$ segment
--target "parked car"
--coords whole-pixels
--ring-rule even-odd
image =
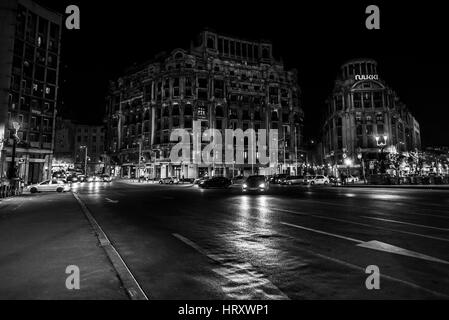
[[[176,177],[165,177],[167,178],[162,178],[159,180],[159,184],[179,184],[179,179]]]
[[[329,183],[331,183],[335,185],[341,185],[341,179],[339,177],[333,176],[329,176],[328,179],[329,179]]]
[[[346,181],[347,183],[351,183],[358,182],[360,180],[359,177],[355,177],[351,175],[346,177]]]
[[[231,180],[225,177],[212,177],[212,178],[200,181],[199,183],[199,187],[202,188],[227,188],[232,184]]]
[[[270,183],[277,184],[283,183],[282,182],[282,180],[286,178],[287,176],[288,178],[288,174],[276,174],[271,177]]]
[[[63,180],[53,179],[51,180],[46,180],[37,184],[34,184],[27,187],[27,191],[28,190],[32,193],[50,191],[62,192],[66,191],[70,191],[71,188],[69,184],[65,183]]]
[[[232,184],[241,185],[245,182],[246,179],[247,178],[242,175],[241,175],[234,177],[232,180]]]
[[[103,182],[111,182],[112,180],[112,178],[108,175],[104,174],[100,176]]]
[[[287,176],[282,182],[282,184],[289,185],[300,184],[304,184],[305,182],[305,177],[303,176]]]
[[[312,177],[314,178],[308,179],[308,183],[312,185],[317,184],[329,184],[330,181],[329,180],[326,176],[322,175],[318,175],[314,176]]]
[[[87,177],[84,175],[77,175],[78,182],[87,182]]]
[[[257,175],[253,176],[249,176],[246,180],[244,184],[242,186],[242,190],[243,192],[254,191],[263,192],[269,190],[269,183],[266,179],[265,176],[260,175]]]

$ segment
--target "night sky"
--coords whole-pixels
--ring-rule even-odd
[[[103,1],[60,1],[38,0],[43,5],[63,13],[68,4],[77,4],[81,12],[81,30],[63,30],[61,76],[62,114],[84,123],[99,123],[103,117],[108,81],[121,75],[124,68],[150,59],[157,53],[163,51],[169,52],[177,47],[188,48],[191,40],[206,26],[219,32],[248,38],[272,40],[275,56],[282,58],[287,68],[297,68],[302,92],[302,102],[305,113],[305,134],[308,139],[319,137],[326,98],[330,94],[340,65],[351,58],[368,57],[378,60],[380,77],[399,94],[402,101],[406,103],[420,123],[423,146],[449,145],[449,126],[447,122],[449,114],[449,61],[447,15],[445,8],[435,4],[411,6],[407,1],[394,7],[381,2],[344,2],[332,5],[317,1],[312,5],[297,1],[173,1],[143,1],[131,0],[118,3]],[[380,7],[381,30],[367,30],[365,26],[365,7],[371,3]]]

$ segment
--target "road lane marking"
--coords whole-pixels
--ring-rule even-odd
[[[353,242],[359,243],[363,243],[364,241],[359,240],[352,238],[327,232],[315,229],[305,227],[297,225],[284,222],[281,222],[281,224],[287,225],[292,227],[309,231],[313,232],[330,236],[334,237],[339,238]]]
[[[307,216],[334,221],[346,223],[363,226],[392,232],[396,232],[411,235],[422,237],[430,239],[442,241],[449,242],[449,239],[417,233],[406,231],[396,229],[392,229],[379,226],[373,225],[342,219],[312,214],[307,214],[290,210],[277,208],[269,208],[272,210],[290,213],[303,216]]]
[[[426,292],[439,297],[447,299],[449,296],[445,294],[426,288],[414,283],[381,273],[380,277],[391,281],[400,283],[407,286]],[[321,258],[347,267],[365,273],[365,268],[352,264],[351,263],[334,258],[312,251],[308,250],[303,250],[310,254]]]
[[[119,201],[118,200],[114,200],[107,198],[104,199],[111,203],[118,203]]]
[[[126,291],[132,300],[148,300],[147,296],[122,258],[100,226],[87,207],[76,192],[73,192],[74,197],[78,202],[84,214],[94,230],[101,245],[105,251]]]
[[[222,288],[226,295],[232,299],[241,299],[245,300],[262,299],[287,300],[290,298],[286,295],[270,281],[267,277],[256,270],[253,265],[247,262],[240,263],[236,263],[233,261],[229,261],[232,256],[223,254],[219,254],[211,253],[204,249],[194,242],[187,238],[177,233],[172,233],[173,236],[203,255],[207,257],[219,265],[217,268],[213,268],[212,271],[218,274],[232,283],[224,286]]]
[[[443,231],[449,231],[449,229],[447,228],[442,228],[424,225],[406,222],[388,219],[374,217],[366,216],[360,216],[369,219],[377,220],[382,221],[395,223],[408,225],[420,227],[425,228],[438,230]]]
[[[352,238],[331,233],[315,229],[305,227],[297,225],[284,222],[280,222],[281,224],[296,228],[305,230],[334,237],[339,238],[353,242],[357,243],[357,246],[370,249],[406,256],[412,257],[429,261],[433,262],[437,262],[445,264],[449,264],[449,262],[444,260],[433,257],[416,252],[398,247],[390,244],[375,240],[368,241],[364,241]]]
[[[354,204],[350,203],[349,204],[345,204],[333,202],[324,201],[320,201],[308,199],[302,199],[299,201],[304,202],[308,202],[312,205],[313,204],[325,204],[333,206],[343,207],[347,208],[354,209]],[[434,214],[425,214],[421,213],[405,212],[396,212],[402,215],[414,215],[427,216],[440,218],[445,219],[449,219],[449,216],[446,216]],[[383,208],[378,208],[371,206],[363,206],[357,205],[357,209],[361,209],[374,210],[385,209]],[[445,211],[436,209],[426,208],[421,208],[421,210],[443,212],[447,214],[449,212]],[[393,203],[396,205],[404,205],[401,203]],[[374,204],[374,206],[378,205],[379,204]]]
[[[449,262],[433,257],[416,252],[409,250],[405,249],[379,241],[374,240],[358,244],[357,246],[365,248],[397,254],[416,258],[430,261],[437,262],[445,264],[449,264]]]

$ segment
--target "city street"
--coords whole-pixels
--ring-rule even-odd
[[[237,186],[227,190],[211,189],[203,190],[191,185],[163,185],[116,181],[109,184],[99,183],[81,184],[74,189],[108,237],[149,299],[426,299],[449,299],[449,190],[431,190],[309,186],[273,186],[267,194],[242,194]],[[77,205],[71,194],[32,195],[27,199],[52,197],[54,209]],[[365,280],[369,275],[364,270],[372,264],[380,269],[380,289],[367,290]]]

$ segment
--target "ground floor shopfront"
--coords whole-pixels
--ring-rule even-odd
[[[16,176],[24,181],[26,185],[40,182],[51,177],[52,159],[52,151],[48,149],[22,148],[16,148],[15,160]],[[6,147],[1,151],[0,166],[0,179],[6,179],[12,165],[12,147]]]
[[[271,166],[253,165],[243,164],[239,165],[235,164],[218,164],[214,165],[183,163],[158,162],[154,163],[140,163],[142,164],[126,163],[116,169],[110,174],[124,178],[130,178],[147,177],[151,179],[173,177],[189,179],[193,179],[206,176],[224,176],[230,178],[241,175],[247,176],[254,175],[271,175],[283,173],[293,175],[300,175],[305,169],[304,165],[299,165],[288,163]]]

